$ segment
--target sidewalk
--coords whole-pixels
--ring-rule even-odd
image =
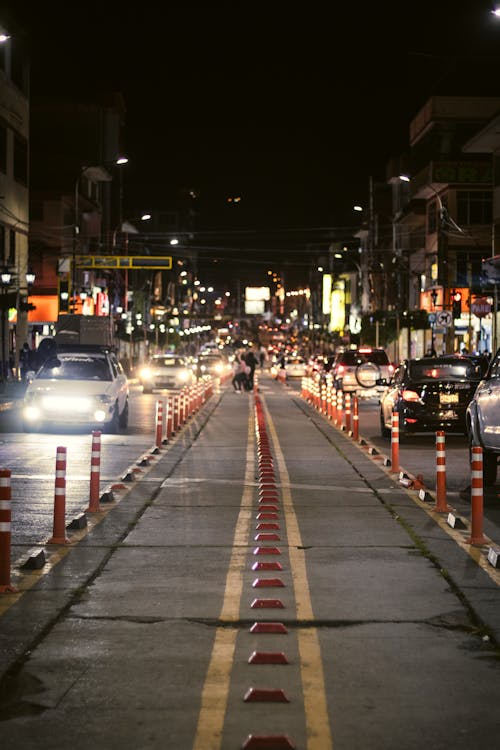
[[[259,387],[263,418],[256,423],[255,395],[236,396],[229,385],[212,398],[113,505],[75,545],[59,548],[50,570],[34,571],[23,584],[25,593],[7,609],[0,599],[0,726],[3,742],[19,750],[46,750],[115,750],[228,750],[240,747],[354,750],[419,750],[423,747],[467,749],[494,744],[498,726],[495,698],[500,688],[500,613],[498,585],[432,516],[382,466],[286,387],[261,375]],[[269,475],[271,463],[276,474],[275,491],[259,475]],[[267,738],[245,746],[247,736]],[[255,630],[255,625],[273,626],[272,632]]]

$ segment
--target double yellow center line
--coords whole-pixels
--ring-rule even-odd
[[[218,628],[204,685],[196,735],[193,750],[220,750],[238,628]],[[333,747],[327,705],[322,662],[317,628],[297,628],[298,645],[302,686],[303,690],[308,750],[329,750]],[[252,409],[249,415],[246,460],[245,485],[236,526],[220,619],[226,622],[236,622],[239,617],[245,567],[248,553],[248,543],[252,516],[253,482],[255,462],[254,440],[254,414]],[[265,403],[262,398],[267,424],[271,435],[282,487],[282,502],[289,548],[289,556],[296,606],[297,621],[313,621],[314,617],[312,608],[304,554],[296,515],[293,506],[288,472],[275,427]]]

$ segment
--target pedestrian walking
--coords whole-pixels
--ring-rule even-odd
[[[233,373],[232,384],[235,392],[240,393],[244,390],[248,390],[247,383],[247,366],[244,360],[238,356],[236,356],[234,361],[233,368]]]
[[[247,376],[247,390],[252,390],[254,386],[254,377],[255,369],[258,363],[258,361],[255,355],[251,349],[244,356],[244,360],[246,364],[248,369]]]
[[[22,347],[19,356],[21,380],[25,380],[28,372],[31,368],[30,366],[32,358],[32,353],[29,347],[28,343],[25,342]]]

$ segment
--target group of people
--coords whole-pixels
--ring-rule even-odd
[[[236,354],[233,366],[233,375],[232,384],[235,392],[240,393],[253,390],[254,384],[254,377],[255,369],[259,361],[251,349],[246,352],[242,352]]]

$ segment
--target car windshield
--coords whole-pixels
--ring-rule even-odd
[[[441,363],[435,362],[410,362],[409,371],[411,379],[417,381],[430,380],[428,381],[441,380],[481,380],[481,369],[472,361],[448,362]]]
[[[388,359],[387,354],[383,351],[362,352],[350,351],[345,351],[341,357],[341,363],[348,366],[358,366],[367,362],[371,362],[380,366],[388,365]]]
[[[49,358],[44,364],[37,375],[37,379],[74,380],[89,380],[112,381],[111,371],[106,361],[103,357],[82,356],[60,355],[56,357]]]

